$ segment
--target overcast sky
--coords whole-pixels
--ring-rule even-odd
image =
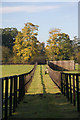
[[[62,30],[60,31],[63,32],[69,35],[72,40],[74,36],[78,36],[78,2],[6,2],[9,1],[10,0],[5,0],[7,1],[5,2],[2,2],[2,8],[0,5],[0,17],[2,14],[2,25],[1,22],[1,18],[0,21],[0,27],[4,27],[2,28],[9,27],[15,27],[19,30],[20,30],[24,27],[24,23],[31,22],[34,24],[39,25],[38,40],[42,42],[46,42],[47,41],[49,37],[49,33],[50,29],[54,28],[58,28]],[[24,1],[26,0],[22,0]]]

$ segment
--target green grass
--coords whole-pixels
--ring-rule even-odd
[[[41,80],[40,71],[40,67],[41,66],[37,65],[36,71],[31,84],[30,88],[28,90],[29,95],[30,94],[35,94],[44,92],[43,91],[43,87],[42,89]]]
[[[60,92],[60,91],[52,81],[49,76],[49,75],[44,73],[45,67],[47,66],[40,66],[38,65],[34,75],[33,80],[30,87],[23,100],[18,106],[18,108],[17,108],[15,113],[12,114],[14,115],[10,117],[9,120],[15,119],[14,120],[20,119],[19,120],[30,118],[80,118],[80,114],[77,111],[76,107],[75,107],[67,101],[66,97],[63,96]],[[44,91],[45,88],[45,93]]]
[[[28,72],[33,68],[33,65],[0,65],[0,77],[4,77],[9,76],[16,75]],[[63,72],[68,72],[71,73],[69,72],[76,73],[80,73],[79,68],[80,68],[80,64],[79,67],[77,64],[75,67],[75,71],[65,71]]]
[[[17,75],[29,72],[33,67],[33,65],[0,65],[0,70],[1,72],[0,77],[4,77],[8,76]]]
[[[79,65],[75,65],[75,70],[79,70],[80,72],[80,63]]]
[[[65,73],[80,73],[80,71],[74,71],[76,70],[72,71],[62,71]]]
[[[17,75],[29,72],[33,67],[33,65],[0,65],[0,69],[2,66],[2,75],[0,77],[4,77],[9,76]],[[8,81],[8,93],[10,93],[10,78]],[[4,90],[3,88],[3,93],[5,93],[5,79],[4,81],[4,88],[3,86]]]
[[[79,118],[79,113],[76,112],[75,107],[71,105],[63,95],[59,94],[51,94],[49,93],[44,96],[40,95],[41,94],[29,95],[25,96],[23,101],[20,104],[16,110],[16,111],[11,118],[13,118],[15,120],[19,119],[20,120],[30,118]]]
[[[47,73],[45,76],[45,71],[46,65],[45,67],[43,64],[42,69],[43,78],[46,90],[46,93],[61,93],[57,86],[55,85]]]

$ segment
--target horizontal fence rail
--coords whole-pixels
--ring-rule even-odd
[[[31,71],[27,73],[19,75],[12,76],[0,78],[0,82],[2,86],[2,97],[1,95],[2,99],[2,108],[0,108],[0,109],[2,113],[2,120],[5,119],[7,120],[8,116],[11,116],[14,111],[15,113],[16,106],[17,108],[18,103],[20,103],[20,102],[23,98],[25,94],[26,91],[27,93],[27,90],[32,80],[32,78],[34,74],[37,64],[38,63],[36,63]]]
[[[69,102],[70,100],[70,104],[71,103],[75,106],[77,106],[77,110],[80,111],[80,73],[61,73],[61,91],[67,98]]]

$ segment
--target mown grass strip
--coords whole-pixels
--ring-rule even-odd
[[[45,67],[43,64],[42,68],[43,80],[45,85],[46,93],[61,93],[61,91],[59,89],[54,83],[49,76],[49,74],[45,74],[46,65]]]
[[[43,79],[42,67],[40,64],[40,71],[41,79],[41,83],[43,87],[43,94],[45,94],[46,93],[45,88],[46,90],[45,85]]]
[[[38,64],[37,67],[32,81],[30,88],[28,89],[28,93],[26,94],[36,94],[43,93],[43,88],[41,82],[40,68],[40,66]]]
[[[29,72],[34,66],[35,65],[0,65],[0,67],[2,71],[2,76],[0,73],[0,77],[4,77],[8,76],[17,75]]]

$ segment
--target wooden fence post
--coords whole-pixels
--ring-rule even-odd
[[[66,76],[65,74],[64,85],[64,97],[66,94]]]
[[[22,97],[22,75],[20,75],[19,78],[19,103],[21,101]]]
[[[77,104],[77,110],[80,111],[80,91],[79,87],[80,83],[80,74],[78,73],[79,74],[75,73],[77,74],[71,73],[67,73],[69,74],[64,73],[62,74],[61,74],[61,91],[65,96],[66,94],[67,99],[68,97],[68,102],[69,100],[71,104],[72,102],[75,107]],[[64,80],[62,75],[66,75],[65,76]]]
[[[64,73],[63,75],[63,93],[65,97],[65,84]]]
[[[5,119],[7,119],[8,113],[8,77],[4,80],[6,81],[5,88]]]
[[[79,79],[77,74],[76,77],[76,81],[77,93],[77,110],[80,111],[80,105],[79,100],[80,102],[79,97]]]
[[[14,100],[13,104],[14,102],[13,107],[13,112],[15,112],[15,108],[17,107],[17,76],[14,76]]]
[[[75,79],[73,74],[73,104],[75,107]]]
[[[70,87],[70,103],[72,103],[72,88],[71,79],[71,75],[69,73],[69,77]]]
[[[69,92],[68,81],[68,75],[66,74],[65,78],[66,76],[66,96],[69,102]]]
[[[22,95],[24,98],[25,92],[24,81],[24,75],[22,75]]]
[[[12,95],[13,83],[13,77],[11,77],[10,80],[10,104],[9,111],[9,115],[12,115]]]
[[[2,79],[0,79],[0,120],[2,119]]]
[[[61,91],[63,95],[63,81],[62,72],[61,74]]]

